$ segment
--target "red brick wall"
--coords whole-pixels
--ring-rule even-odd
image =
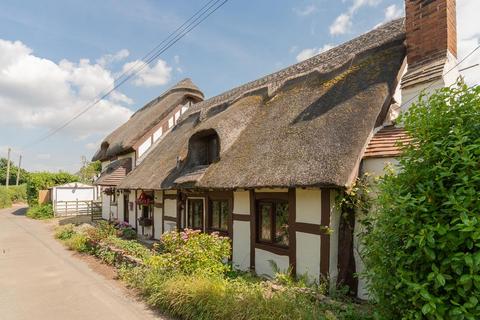
[[[445,55],[448,49],[455,57],[457,53],[456,18],[456,0],[405,0],[406,6],[406,13],[407,51],[408,53],[407,60],[410,65],[414,65],[435,57],[439,55]]]

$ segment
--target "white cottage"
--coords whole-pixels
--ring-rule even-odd
[[[393,21],[319,55],[191,106],[175,123],[168,134],[152,145],[144,158],[115,188],[127,194],[129,206],[122,218],[131,217],[146,219],[153,227],[141,227],[157,239],[164,232],[175,229],[191,228],[209,232],[216,231],[229,236],[233,243],[233,263],[238,269],[253,270],[259,274],[272,275],[271,260],[281,269],[292,268],[297,275],[307,274],[312,280],[329,279],[331,284],[346,284],[361,297],[365,297],[365,284],[354,277],[355,272],[362,270],[362,263],[355,249],[358,226],[353,215],[347,218],[337,208],[335,198],[351,186],[360,173],[381,174],[386,163],[393,162],[401,152],[394,143],[399,140],[409,141],[403,129],[395,126],[395,118],[398,112],[406,109],[420,90],[437,88],[453,83],[458,71],[454,68],[456,55],[455,0],[406,0],[406,18]],[[102,146],[96,159],[108,159],[108,143]]]

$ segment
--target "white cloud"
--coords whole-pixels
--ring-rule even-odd
[[[317,8],[314,4],[310,4],[302,8],[294,8],[293,11],[299,16],[307,16],[313,14],[316,10],[317,12]]]
[[[299,62],[310,58],[316,55],[329,50],[335,46],[328,43],[321,48],[308,48],[304,49],[301,51],[299,53],[296,57],[297,62]]]
[[[130,52],[126,49],[122,49],[117,52],[113,54],[107,54],[96,60],[97,63],[102,66],[106,66],[110,64],[115,62],[119,62],[125,60],[130,54]]]
[[[457,2],[457,24],[458,46],[458,60],[462,59],[480,44],[480,30],[478,26],[478,12],[480,12],[480,1],[476,0],[461,0]],[[462,73],[467,83],[471,85],[480,84],[480,66],[478,66],[462,72]],[[479,49],[459,66],[460,69],[468,67],[476,64],[480,64],[480,49]]]
[[[348,33],[352,25],[352,19],[356,12],[360,9],[365,6],[377,6],[383,0],[353,0],[353,1],[350,7],[348,7],[347,11],[339,15],[330,26],[330,35],[338,35]]]
[[[385,10],[385,17],[384,21],[387,22],[401,17],[404,15],[403,10],[403,8],[400,8],[396,5],[395,4],[388,6]]]
[[[18,41],[13,42],[0,39],[0,114],[9,116],[0,116],[0,125],[9,125],[16,124],[21,127],[46,129],[45,131],[56,128],[83,110],[97,94],[112,86],[113,79],[111,72],[98,64],[92,64],[89,60],[83,59],[77,63],[63,60],[58,64],[50,60],[35,56],[30,48]],[[129,98],[117,92],[114,96],[102,101],[66,128],[62,132],[84,137],[94,133],[106,134],[128,119],[133,112],[120,103],[121,99],[126,102]]]
[[[394,4],[389,6],[385,9],[385,12],[383,21],[374,26],[373,29],[377,28],[388,22],[404,16],[404,12],[403,7],[401,8]]]
[[[174,60],[175,64],[179,64],[180,62],[180,56],[179,55],[175,55],[174,58]]]
[[[143,69],[134,77],[133,83],[137,86],[147,86],[145,87],[164,85],[170,80],[171,76],[172,68],[163,60],[159,59],[156,64],[152,67],[148,65],[143,67]],[[135,72],[136,70],[140,70],[141,66],[143,66],[143,61],[136,60],[131,62],[127,63],[123,66],[123,72]]]
[[[330,27],[330,34],[332,35],[336,35],[343,34],[349,31],[350,28],[352,24],[351,19],[351,15],[347,14],[340,14],[342,15],[338,16]]]

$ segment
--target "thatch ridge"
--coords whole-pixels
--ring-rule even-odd
[[[190,79],[188,78],[182,80],[159,96],[148,103],[133,114],[130,119],[107,136],[103,141],[100,149],[94,154],[93,161],[99,160],[103,161],[108,160],[122,154],[128,153],[133,151],[133,145],[151,129],[161,121],[180,104],[184,102],[187,98],[192,98],[197,102],[203,100],[204,95]]]
[[[188,187],[230,189],[264,187],[323,186],[343,186],[347,185],[374,125],[385,104],[390,101],[398,74],[405,56],[403,20],[397,20],[317,56],[197,104],[186,113],[178,124],[152,151],[139,166],[122,181],[120,188],[164,189]],[[198,173],[188,165],[188,143],[191,136],[203,130],[215,130],[220,138],[220,160]]]

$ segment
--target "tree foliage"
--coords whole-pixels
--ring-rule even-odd
[[[37,172],[35,173],[30,173],[29,177],[27,181],[27,199],[30,206],[38,204],[38,198],[39,190],[44,190],[54,186],[72,182],[79,182],[79,177],[66,172],[53,173],[47,172]]]
[[[7,162],[7,158],[0,158],[0,185],[6,185]],[[12,160],[10,160],[10,168],[9,177],[10,175],[9,183],[10,185],[14,185],[16,184],[16,180],[18,169],[18,167],[13,164]],[[28,176],[29,173],[25,170],[24,169],[20,169],[20,175],[19,184],[22,184],[27,182]]]
[[[77,174],[80,178],[80,182],[88,184],[91,184],[95,177],[95,176],[101,172],[102,166],[100,161],[95,161],[87,164],[83,167],[81,168]]]
[[[370,290],[376,300],[382,317],[388,319],[480,319],[480,118],[480,87],[469,88],[462,83],[458,87],[444,88],[428,98],[423,96],[400,119],[413,140],[401,156],[398,174],[387,174],[380,183],[379,189],[378,210],[364,238],[363,256],[367,269]]]

